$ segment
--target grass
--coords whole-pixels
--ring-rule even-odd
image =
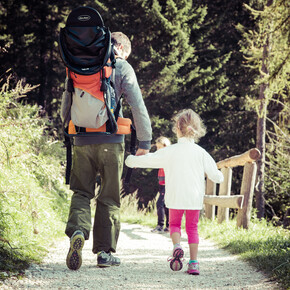
[[[121,199],[121,208],[120,212],[121,216],[121,222],[124,222],[132,224],[140,224],[151,227],[155,227],[157,222],[157,215],[155,205],[155,200],[151,201],[148,205],[148,208],[152,209],[151,210],[145,209],[141,210],[137,210],[138,206],[138,202],[135,194],[131,195],[131,194]]]
[[[64,169],[60,162],[64,161],[65,153],[61,143],[50,134],[48,121],[38,117],[38,106],[25,105],[19,100],[19,96],[28,91],[19,84],[18,89],[9,91],[8,86],[3,86],[0,92],[0,209],[0,280],[13,275],[21,275],[31,262],[40,262],[47,252],[47,248],[51,245],[52,239],[48,238],[53,234],[53,239],[58,237],[63,235],[65,223],[68,214],[69,192],[64,183],[63,173]]]
[[[280,227],[276,227],[264,220],[260,221],[254,218],[248,230],[237,228],[235,219],[231,220],[227,223],[218,224],[216,220],[212,222],[201,217],[199,224],[199,234],[204,238],[213,240],[216,244],[234,254],[236,254],[256,268],[266,273],[270,278],[279,282],[284,289],[290,289],[290,232]],[[123,197],[121,209],[121,218],[122,222],[134,223],[154,227],[156,226],[157,218],[156,209],[154,208],[155,202],[154,199],[149,206],[154,210],[150,211],[137,211],[137,204],[135,195]]]
[[[53,232],[53,241],[59,236],[63,236],[65,223],[68,213],[70,193],[63,180],[64,170],[63,165],[65,155],[62,144],[48,134],[46,120],[38,118],[38,108],[34,106],[22,105],[18,99],[21,94],[16,90],[9,91],[7,86],[0,90],[0,228],[0,280],[16,272],[21,276],[25,268],[33,261],[41,261],[52,241],[48,238]],[[237,229],[235,220],[221,224],[201,219],[199,226],[200,236],[213,240],[222,247],[248,261],[256,268],[265,272],[278,281],[286,288],[290,286],[290,239],[289,232],[264,221],[253,220],[249,230]],[[121,214],[121,222],[136,223],[152,227],[156,226],[157,218],[155,200],[149,203],[148,209],[137,210],[138,205],[135,193],[122,199]]]
[[[290,287],[290,235],[289,230],[286,230],[280,227],[275,227],[270,223],[268,223],[264,220],[260,221],[256,219],[253,219],[248,230],[237,228],[235,218],[227,223],[218,224],[217,221],[211,222],[208,220],[203,219],[200,223],[199,228],[200,234],[205,238],[211,239],[223,248],[234,254],[238,254],[243,259],[249,262],[253,266],[269,275],[269,277],[278,281],[287,288]]]

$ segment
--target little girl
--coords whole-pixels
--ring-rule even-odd
[[[165,174],[163,168],[160,168],[158,172],[159,190],[159,196],[156,204],[157,206],[157,211],[158,221],[157,226],[151,231],[154,232],[160,233],[167,232],[168,232],[169,224],[169,211],[167,207],[165,205]],[[169,139],[163,136],[161,136],[157,138],[156,143],[157,150],[159,150],[170,145],[171,143]],[[166,221],[165,223],[165,218],[163,217],[166,217]],[[166,226],[163,228],[164,224]]]
[[[197,260],[198,246],[199,240],[198,229],[199,213],[203,206],[203,199],[205,192],[205,173],[214,183],[221,183],[223,180],[223,174],[218,170],[215,162],[211,156],[202,148],[196,144],[200,137],[204,136],[206,132],[205,126],[199,116],[190,109],[182,111],[176,115],[175,119],[174,130],[177,133],[178,143],[169,146],[155,152],[140,156],[128,156],[125,163],[128,167],[153,168],[163,168],[165,172],[165,185],[166,189],[165,200],[165,204],[169,209],[169,217],[170,235],[174,246],[170,266],[173,271],[181,270],[184,253],[180,244],[181,234],[181,223],[184,212],[186,220],[185,226],[188,237],[190,256],[187,273],[195,275],[199,275],[199,264]]]

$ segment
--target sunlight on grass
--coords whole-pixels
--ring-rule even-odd
[[[15,89],[10,91],[8,87],[0,92],[0,123],[1,127],[0,134],[0,257],[0,270],[12,272],[17,271],[23,271],[31,261],[40,262],[54,239],[63,235],[65,224],[64,222],[68,214],[68,203],[69,191],[64,182],[64,169],[62,165],[65,157],[65,153],[62,143],[56,140],[49,130],[48,120],[39,116],[39,107],[21,103],[18,99],[23,89],[19,92]]]
[[[156,226],[157,222],[156,202],[155,199],[149,202],[147,210],[146,208],[140,209],[138,211],[138,201],[136,196],[137,194],[136,192],[133,194],[127,195],[127,196],[121,199],[121,222],[125,222],[135,224],[140,224],[148,226],[152,228]]]
[[[237,228],[236,224],[236,218],[226,223],[218,224],[216,220],[212,222],[202,217],[199,223],[199,233],[201,237],[213,240],[221,247],[229,251],[230,253],[238,255],[250,263],[259,270],[263,271],[273,278],[282,283],[283,287],[290,287],[290,236],[289,231],[279,227],[275,227],[264,220],[260,221],[256,219],[252,219],[249,230]],[[140,224],[152,227],[155,227],[157,222],[157,215],[155,205],[155,200],[151,201],[150,207],[153,211],[145,210],[138,210],[138,201],[137,203],[136,193],[122,198],[121,209],[121,221],[131,223]],[[184,220],[181,228],[184,228]],[[228,259],[232,259],[229,255]]]
[[[264,220],[260,221],[256,219],[253,219],[248,230],[236,228],[236,218],[226,223],[218,224],[217,221],[212,222],[202,218],[199,225],[199,232],[202,237],[211,239],[219,245],[233,254],[237,254],[242,258],[250,262],[254,267],[265,272],[274,278],[276,278],[285,285],[290,286],[290,237],[289,230],[286,230],[280,227],[275,227]]]

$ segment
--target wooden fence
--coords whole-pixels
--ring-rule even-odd
[[[218,206],[217,215],[217,219],[219,223],[229,220],[229,208],[238,208],[237,221],[237,226],[248,229],[250,221],[254,189],[256,178],[257,166],[255,161],[260,158],[260,153],[258,149],[254,148],[242,154],[228,158],[217,163],[218,168],[221,169],[224,176],[224,182],[220,184],[218,196],[216,194],[216,184],[207,178],[206,183],[206,193],[204,200],[205,207],[204,209],[206,218],[213,220],[215,217],[215,206]],[[243,175],[240,192],[240,195],[231,195],[232,173],[232,167],[243,166]]]

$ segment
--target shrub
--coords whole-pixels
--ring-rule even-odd
[[[7,82],[0,92],[0,271],[18,271],[28,266],[31,261],[40,261],[45,253],[47,248],[53,240],[47,237],[56,237],[63,233],[68,206],[68,190],[64,184],[62,175],[64,170],[61,164],[64,154],[63,148],[56,138],[49,135],[47,129],[48,120],[39,116],[37,105],[28,105],[24,103],[23,98],[28,91],[34,88],[28,85],[24,86],[18,81],[16,88],[10,90]]]

